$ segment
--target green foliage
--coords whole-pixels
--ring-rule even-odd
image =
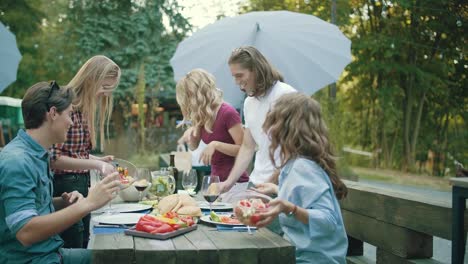
[[[356,0],[351,1],[337,0],[337,23],[341,29],[352,41],[353,62],[347,67],[342,79],[338,84],[339,91],[335,102],[328,100],[327,90],[322,90],[313,96],[320,101],[331,132],[331,137],[338,149],[345,145],[372,152],[377,154],[372,164],[382,167],[412,169],[417,158],[426,157],[429,148],[436,152],[435,167],[431,173],[441,174],[444,166],[451,167],[451,161],[447,160],[447,155],[468,165],[467,152],[468,85],[466,79],[466,50],[467,8],[458,1],[450,0],[436,0],[420,1],[406,0],[390,1]],[[250,0],[242,11],[278,10],[285,9],[314,15],[329,22],[331,15],[331,1]],[[349,162],[356,162],[352,157]],[[347,159],[343,154],[345,164]]]

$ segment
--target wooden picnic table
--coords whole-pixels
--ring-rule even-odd
[[[450,181],[453,186],[452,191],[452,257],[452,263],[457,264],[464,263],[465,245],[464,220],[464,214],[466,207],[466,199],[468,199],[468,178],[465,177],[461,178],[451,178]]]
[[[266,263],[270,264],[275,263],[295,263],[295,247],[287,240],[265,228],[261,228],[250,235],[248,232],[228,231],[223,232],[217,231],[216,227],[199,221],[197,230],[192,231],[167,240],[159,240],[128,236],[123,233],[103,234],[92,234],[88,248],[93,251],[93,263],[109,263],[113,264],[124,263],[164,263],[199,264],[212,263]]]

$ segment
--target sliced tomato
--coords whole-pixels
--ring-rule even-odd
[[[153,234],[158,233],[166,233],[174,231],[175,229],[168,224],[163,224],[162,226],[155,228],[153,231],[149,232]]]
[[[221,216],[220,219],[222,223],[231,224],[240,224],[240,221],[238,219],[227,217],[229,216]]]
[[[177,213],[175,212],[167,212],[162,216],[169,218],[177,218],[179,217]]]

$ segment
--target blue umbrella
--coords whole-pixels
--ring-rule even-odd
[[[21,60],[21,55],[18,49],[16,41],[15,35],[12,33],[0,22],[0,78],[0,93],[16,80],[17,72],[20,60]]]
[[[171,61],[176,81],[194,68],[202,68],[210,72],[215,76],[218,87],[224,91],[224,99],[238,108],[243,101],[244,95],[236,85],[231,75],[228,65],[228,59],[233,49],[240,46],[249,45],[254,46],[262,52],[267,58],[285,77],[285,81],[297,89],[306,93],[311,94],[338,79],[344,68],[351,60],[350,42],[336,26],[311,15],[286,11],[270,11],[266,12],[253,12],[220,20],[201,29],[180,43]]]

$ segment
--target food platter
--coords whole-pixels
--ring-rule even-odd
[[[127,235],[154,239],[163,240],[174,237],[179,235],[184,234],[197,229],[197,225],[195,223],[194,225],[184,228],[179,229],[172,232],[157,234],[153,234],[145,232],[135,230],[134,228],[125,230],[124,233]]]
[[[240,223],[236,224],[231,223],[227,223],[219,222],[211,220],[210,215],[205,215],[201,217],[200,220],[206,223],[214,224],[214,225],[231,226],[246,226]],[[230,216],[233,214],[219,214],[218,212],[218,216]]]

